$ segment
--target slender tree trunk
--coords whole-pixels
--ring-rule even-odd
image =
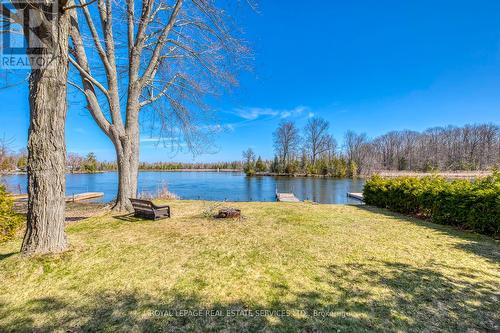
[[[138,193],[138,178],[139,166],[140,144],[140,139],[139,122],[140,121],[136,120],[129,130],[130,143],[131,147],[131,152],[130,161],[131,167],[130,171],[131,183],[131,190],[134,195],[133,198],[135,198]]]
[[[132,192],[131,175],[131,165],[129,160],[130,152],[124,151],[120,156],[119,154],[117,159],[118,171],[118,191],[115,204],[112,210],[119,211],[131,211],[132,207],[130,201],[129,203],[129,198],[135,198],[136,194]]]
[[[40,68],[33,67],[29,80],[30,88],[30,123],[28,143],[28,210],[27,227],[21,250],[25,254],[39,254],[61,252],[67,248],[67,241],[64,230],[65,220],[65,162],[66,158],[65,139],[65,123],[67,108],[68,41],[69,23],[67,14],[56,15],[53,22],[57,36],[52,36],[54,41],[52,49],[42,49],[39,54],[52,60],[50,65]]]
[[[129,88],[129,94],[127,104],[127,114],[125,131],[126,135],[118,140],[113,140],[117,151],[117,159],[119,179],[119,188],[115,206],[112,209],[116,211],[133,211],[129,198],[137,198],[138,190],[138,179],[139,157],[140,142],[139,119],[139,100],[140,90],[136,85]]]
[[[128,135],[126,140],[118,143],[117,152],[118,178],[119,176],[118,185],[118,192],[115,205],[114,205],[113,210],[118,211],[133,211],[129,198],[137,198],[138,186],[139,149],[139,136],[137,131],[137,135]]]

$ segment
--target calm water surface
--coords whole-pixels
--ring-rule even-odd
[[[336,204],[359,203],[355,200],[347,198],[346,192],[362,192],[364,180],[338,179],[270,177],[248,177],[242,173],[232,172],[139,172],[139,192],[155,193],[160,188],[166,185],[170,191],[185,199],[193,199],[223,201],[275,201],[275,192],[293,192],[300,200],[310,200],[321,203],[332,203]],[[117,176],[116,172],[95,174],[81,174],[67,175],[67,195],[89,192],[104,192],[105,196],[101,201],[112,201],[115,197],[117,189]],[[9,190],[15,193],[26,193],[27,175],[11,175],[1,177],[2,182],[6,184]]]

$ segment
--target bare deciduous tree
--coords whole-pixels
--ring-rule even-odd
[[[84,157],[75,153],[69,153],[67,157],[67,165],[69,168],[71,173],[73,173],[76,171],[80,171],[82,167],[85,160]]]
[[[149,110],[155,117],[148,124],[158,129],[159,136],[169,138],[173,143],[183,141],[193,150],[201,127],[196,121],[196,110],[206,110],[202,97],[215,91],[217,87],[237,84],[231,70],[247,51],[227,26],[224,12],[210,0],[151,0],[115,2],[111,0],[97,0],[97,8],[90,6],[84,0],[80,0],[81,14],[74,13],[73,18],[75,23],[72,32],[71,62],[79,73],[81,84],[70,83],[85,95],[90,112],[101,129],[111,140],[115,147],[119,172],[119,187],[115,210],[131,210],[129,199],[136,197],[139,160],[140,127],[139,120],[144,118],[140,110]]]
[[[279,125],[275,132],[273,133],[275,154],[279,157],[279,160],[282,165],[286,165],[293,159],[297,156],[300,148],[301,140],[300,132],[294,122],[290,121],[282,121]]]
[[[68,43],[70,22],[68,8],[71,2],[67,0],[17,1],[0,4],[0,14],[3,18],[3,23],[8,25],[20,25],[27,45],[26,51],[32,67],[29,77],[29,89],[30,123],[28,141],[28,206],[27,227],[22,246],[22,253],[29,254],[49,253],[64,251],[68,245],[64,231],[65,187],[65,122],[67,106]]]
[[[312,164],[315,164],[318,157],[326,152],[331,148],[332,138],[328,132],[329,130],[329,122],[321,118],[310,118],[304,129],[305,141],[305,147],[310,157]]]
[[[357,174],[361,174],[366,166],[366,160],[368,156],[369,152],[369,143],[366,134],[357,134],[352,131],[348,131],[345,135],[344,142],[346,157],[348,163],[355,163],[357,167]]]
[[[7,138],[4,134],[4,136],[0,138],[0,165],[7,158],[9,157],[11,153],[14,140],[13,138]]]
[[[484,124],[480,125],[467,125],[460,127],[431,128],[421,133],[410,131],[393,131],[373,139],[373,149],[371,153],[377,169],[394,170],[413,170],[418,171],[441,170],[484,170],[500,163],[500,131],[498,126],[491,124]]]
[[[242,152],[244,171],[248,174],[250,174],[255,172],[255,168],[256,156],[252,148],[248,148],[248,149]]]
[[[326,140],[325,147],[326,149],[324,153],[322,154],[326,154],[327,159],[330,161],[336,156],[337,146],[337,142],[333,136],[331,135],[327,135]]]

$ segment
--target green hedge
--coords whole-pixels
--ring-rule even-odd
[[[500,236],[500,172],[489,177],[481,178],[474,181],[464,180],[449,181],[440,177],[429,177],[419,178],[413,177],[383,178],[379,176],[374,176],[367,181],[364,190],[364,197],[367,204],[392,210],[401,213],[414,215],[429,219],[436,223],[456,226],[496,237]]]
[[[0,184],[0,243],[8,240],[12,238],[17,230],[20,228],[23,222],[23,218],[18,214],[15,213],[13,209],[13,200],[8,194],[4,186]]]

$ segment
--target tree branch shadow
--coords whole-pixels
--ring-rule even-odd
[[[325,274],[316,281],[317,290],[292,291],[285,282],[271,284],[272,301],[265,306],[250,303],[243,299],[225,303],[213,303],[194,292],[189,293],[172,290],[162,290],[154,296],[137,291],[97,291],[76,302],[69,298],[43,297],[28,301],[15,307],[4,304],[0,307],[0,332],[23,332],[74,331],[85,332],[108,331],[175,332],[318,332],[354,331],[358,332],[483,331],[498,331],[500,319],[497,310],[499,300],[498,279],[492,278],[476,282],[461,278],[446,276],[432,268],[418,268],[407,264],[390,262],[375,262],[371,264],[353,264],[324,266]],[[329,289],[319,289],[320,285],[329,285]]]
[[[429,221],[422,220],[402,214],[389,211],[389,210],[366,205],[353,206],[361,210],[368,211],[372,213],[382,215],[396,219],[401,219],[419,226],[431,229],[439,233],[449,236],[455,237],[465,241],[455,245],[456,248],[460,249],[484,258],[492,263],[496,263],[500,262],[500,249],[499,242],[493,238],[475,233],[459,230],[451,226],[435,224]]]
[[[1,254],[0,255],[0,261],[7,259],[10,257],[15,255],[19,253],[15,252],[11,252],[13,253]]]
[[[337,305],[352,311],[376,313],[376,317],[385,319],[388,330],[398,330],[397,326],[402,323],[407,331],[448,331],[452,332],[465,331],[497,331],[500,327],[499,323],[500,315],[496,309],[500,300],[499,293],[498,277],[492,277],[481,282],[471,282],[465,279],[459,279],[444,275],[432,268],[417,268],[407,264],[390,262],[375,262],[376,266],[357,264],[350,264],[342,266],[328,266],[333,281],[340,282],[338,287],[341,291],[341,300]],[[374,298],[372,293],[360,290],[356,286],[369,283],[383,288],[382,297]],[[448,270],[453,270],[456,275],[461,276],[462,269],[447,267]],[[383,264],[384,269],[380,269],[379,263]]]
[[[113,218],[119,220],[126,222],[139,222],[146,221],[145,219],[137,217],[134,216],[134,213],[127,213],[129,214],[121,215],[114,215]]]

